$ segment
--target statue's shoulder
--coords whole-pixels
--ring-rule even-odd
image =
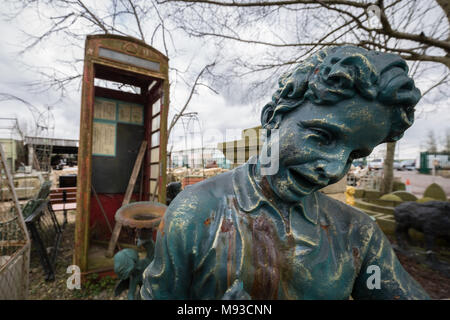
[[[358,209],[345,203],[320,192],[318,192],[318,203],[320,203],[320,210],[322,215],[326,215],[329,223],[335,226],[341,236],[349,240],[354,247],[360,248],[361,256],[365,256],[367,251],[367,247],[374,235],[382,233],[382,232],[378,225],[370,216]]]
[[[372,218],[368,215],[359,209],[331,197],[321,192],[317,192],[316,194],[321,211],[334,220],[339,223],[356,225],[373,226],[374,222]]]
[[[233,194],[232,179],[232,171],[229,171],[213,177],[189,186],[185,187],[185,189],[177,195],[168,208],[165,215],[165,220],[181,219],[185,222],[194,223],[205,220],[219,205],[224,196],[231,195]]]

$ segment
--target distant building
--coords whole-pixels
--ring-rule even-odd
[[[262,127],[258,126],[252,128],[244,129],[241,134],[241,139],[239,140],[218,143],[217,149],[220,150],[231,163],[233,168],[243,164],[251,157],[260,153],[263,144]]]
[[[24,149],[22,140],[12,139],[1,138],[0,141],[4,150],[7,162],[12,173],[14,173],[20,164],[20,162],[25,161],[24,156]]]
[[[170,156],[171,157],[169,163],[171,168],[183,167],[194,168],[200,168],[217,167],[225,169],[229,169],[231,166],[231,161],[227,160],[222,152],[214,148],[206,147],[204,148],[194,148],[185,150],[173,151]]]

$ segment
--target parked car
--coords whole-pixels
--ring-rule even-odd
[[[385,159],[379,158],[378,159],[374,159],[368,162],[368,165],[369,169],[374,169],[376,170],[381,169],[383,168],[384,160]]]
[[[393,167],[395,170],[400,170],[401,166],[401,162],[398,160],[394,160]]]
[[[415,160],[405,160],[400,163],[400,167],[399,170],[403,170],[414,171],[416,169],[415,164]]]

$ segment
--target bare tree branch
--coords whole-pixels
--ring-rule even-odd
[[[189,94],[187,99],[185,103],[179,112],[173,118],[169,127],[167,136],[170,137],[170,134],[173,128],[179,119],[180,119],[187,108],[195,92],[196,87],[199,85],[199,81],[205,71],[212,67],[217,63],[214,62],[212,63],[207,65],[200,71],[195,80],[193,85],[192,86]]]
[[[144,34],[142,30],[140,19],[136,11],[136,6],[134,5],[132,0],[128,0],[129,3],[132,9],[134,17],[135,17],[136,22],[141,38],[141,40],[145,42],[145,38]]]

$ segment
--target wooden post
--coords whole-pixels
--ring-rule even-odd
[[[129,203],[132,195],[133,191],[142,163],[145,154],[147,142],[144,140],[141,145],[136,161],[134,165],[132,173],[129,182],[124,198],[122,205],[123,206]],[[113,256],[115,247],[121,230],[122,224],[116,221],[116,223],[111,237],[106,255],[109,258]]]

